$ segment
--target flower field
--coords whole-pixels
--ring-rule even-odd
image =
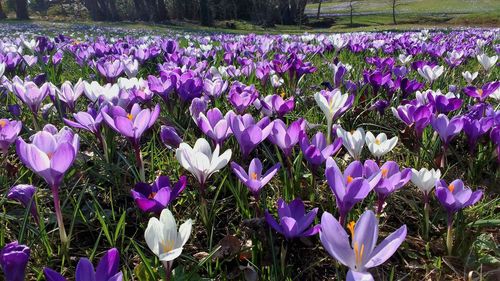
[[[498,29],[425,30],[408,32],[276,35],[193,33],[168,33],[108,28],[95,29],[75,28],[47,30],[12,26],[0,39],[0,270],[7,281],[36,280],[253,280],[498,280],[499,251],[500,123],[500,70],[498,63],[500,40]]]

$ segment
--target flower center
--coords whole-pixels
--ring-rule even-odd
[[[285,97],[285,92],[286,91],[282,90],[280,95],[282,99],[283,98]]]
[[[354,245],[355,263],[355,269],[358,269],[362,263],[364,248],[364,243],[363,245],[362,243],[360,248],[358,242],[355,242]]]
[[[250,176],[252,180],[257,180],[257,175],[254,171],[253,174],[252,172]]]
[[[483,94],[483,90],[482,89],[478,89],[477,92],[479,96],[482,96]]]
[[[152,192],[148,195],[148,199],[152,199],[156,196],[157,192]]]
[[[375,144],[380,145],[381,143],[382,142],[378,139],[376,139],[375,142]]]
[[[350,232],[352,237],[354,236],[354,232],[355,224],[357,224],[353,221],[352,221],[348,223],[347,227]]]
[[[349,175],[347,178],[347,183],[349,184],[353,181],[353,177]]]
[[[450,184],[448,187],[448,188],[452,193],[454,191],[455,187],[453,184]]]
[[[4,128],[6,126],[7,122],[4,120],[0,120],[0,128]]]
[[[50,152],[46,153],[46,154],[50,161],[51,157],[52,159],[53,153],[52,152]]]
[[[355,130],[351,130],[350,133],[352,136],[355,132]]]
[[[388,169],[387,168],[383,168],[382,170],[381,168],[381,173],[383,178],[387,177],[388,173]]]
[[[127,114],[127,118],[132,121],[133,119],[133,115],[131,114]]]
[[[163,253],[167,253],[173,250],[175,242],[174,240],[167,240],[160,242],[160,243],[162,247]]]

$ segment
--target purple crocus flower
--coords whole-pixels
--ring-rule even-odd
[[[463,120],[464,121],[463,130],[467,137],[468,141],[469,150],[472,151],[476,148],[477,141],[479,138],[490,130],[494,123],[494,119],[491,117],[484,117],[479,120],[468,117],[464,117]]]
[[[371,268],[381,265],[394,254],[406,237],[407,231],[406,225],[402,226],[383,240],[378,246],[376,245],[378,237],[378,221],[373,212],[367,209],[356,222],[349,223],[348,228],[351,235],[351,242],[349,242],[349,236],[341,224],[329,212],[324,212],[321,219],[320,239],[326,251],[339,262],[350,268],[346,277],[346,281],[374,281],[373,276],[367,271]]]
[[[434,94],[430,91],[427,95],[427,100],[428,98],[429,104],[433,107],[435,112],[440,113],[445,113],[445,114],[458,109],[462,106],[462,102],[463,102],[460,98],[452,97],[448,97],[447,95],[441,94]]]
[[[295,199],[288,204],[280,197],[277,202],[277,208],[279,219],[278,223],[271,214],[266,209],[265,216],[267,222],[274,230],[283,235],[288,239],[311,236],[317,234],[320,230],[320,226],[317,225],[310,227],[317,215],[318,208],[315,208],[306,214],[303,201],[299,198]]]
[[[25,281],[25,273],[28,261],[30,257],[30,249],[28,246],[20,244],[16,241],[4,245],[6,246],[0,251],[0,267],[4,273],[5,281]]]
[[[76,269],[75,277],[76,281],[87,281],[91,280],[100,281],[121,281],[123,278],[122,273],[119,269],[119,253],[117,249],[113,248],[109,250],[105,254],[101,259],[95,271],[91,262],[86,258],[81,258],[78,263]],[[60,274],[53,270],[49,268],[44,268],[44,274],[47,281],[65,281],[67,280]]]
[[[11,121],[7,119],[0,119],[0,151],[3,155],[3,157],[7,157],[8,149],[11,144],[14,143],[18,136],[22,128],[22,122],[13,120]]]
[[[74,128],[77,128],[89,131],[95,135],[100,135],[100,126],[103,120],[103,117],[100,111],[99,114],[96,110],[89,106],[87,112],[83,112],[73,113],[73,117],[75,121],[70,120],[66,118],[63,118],[65,124]]]
[[[483,194],[482,189],[474,192],[469,188],[467,188],[461,180],[457,179],[452,182],[448,185],[444,180],[440,180],[436,181],[436,196],[443,207],[447,212],[447,235],[446,244],[449,256],[452,254],[453,244],[453,233],[452,235],[453,217],[454,213],[462,209],[477,203],[481,198]]]
[[[398,119],[403,122],[409,127],[414,128],[417,136],[419,137],[423,134],[423,130],[429,125],[432,113],[428,106],[425,105],[417,106],[410,104],[401,105],[396,108],[392,108],[393,115]]]
[[[50,83],[45,83],[39,88],[33,81],[28,81],[24,82],[19,79],[14,81],[12,87],[13,87],[13,91],[18,98],[25,104],[29,107],[33,114],[37,114],[39,110],[44,99],[49,95],[50,91]]]
[[[160,108],[158,103],[153,110],[147,109],[141,109],[140,105],[136,103],[132,107],[130,113],[128,113],[120,106],[111,106],[108,108],[101,110],[103,117],[107,124],[117,132],[128,138],[134,146],[134,147],[139,145],[139,141],[142,135],[145,131],[153,126],[160,113]]]
[[[196,123],[198,122],[198,118],[200,114],[201,113],[207,111],[208,104],[207,100],[204,96],[199,98],[198,97],[193,99],[191,102],[189,109],[190,114],[194,122]]]
[[[379,182],[381,178],[381,173],[375,174],[369,179],[364,179],[364,171],[362,163],[359,161],[355,161],[348,165],[343,174],[333,159],[334,158],[329,157],[326,162],[326,166],[325,175],[330,188],[334,194],[336,199],[336,204],[339,211],[341,225],[344,224],[347,215],[354,205],[364,199],[369,193]]]
[[[227,90],[228,86],[228,82],[221,79],[215,79],[211,80],[209,79],[205,79],[204,81],[203,90],[205,94],[212,98],[218,98],[221,94]]]
[[[307,135],[303,131],[299,137],[300,141],[299,142],[304,157],[314,169],[315,169],[321,165],[325,162],[327,158],[336,153],[342,146],[342,138],[337,138],[332,144],[328,145],[325,137],[322,132],[317,132],[309,142]]]
[[[63,102],[67,105],[70,110],[70,111],[74,111],[75,107],[76,100],[84,93],[85,85],[80,78],[77,83],[73,86],[71,82],[69,81],[65,81],[61,86],[60,90],[56,88],[57,97]]]
[[[242,115],[244,116],[233,114],[229,114],[229,122],[231,130],[239,144],[243,157],[247,157],[254,148],[268,137],[272,129],[274,124],[270,122],[269,118],[267,117],[262,118],[262,119],[256,123],[252,115],[248,114]]]
[[[182,141],[182,139],[178,134],[174,127],[163,125],[162,124],[160,131],[160,138],[163,144],[169,149],[178,148],[180,144]]]
[[[242,114],[255,100],[259,95],[254,85],[247,86],[239,82],[232,83],[232,85],[228,95],[228,99],[231,104],[235,109],[238,114]]]
[[[305,120],[301,118],[292,123],[288,128],[285,124],[281,119],[277,119],[272,122],[273,126],[269,139],[272,143],[278,146],[283,152],[286,157],[289,157],[291,153],[294,146],[298,143],[299,139],[300,133],[305,131]]]
[[[283,117],[287,112],[293,111],[295,104],[294,97],[284,100],[282,96],[274,94],[275,95],[269,95],[262,99],[258,99],[254,102],[254,106],[264,114],[264,115],[269,116],[275,115],[279,118]]]
[[[272,178],[277,172],[280,168],[280,162],[271,167],[266,173],[262,174],[263,167],[261,162],[258,158],[254,158],[251,162],[248,169],[248,173],[240,166],[236,162],[231,162],[231,168],[235,174],[244,185],[248,187],[254,198],[258,200],[260,191]]]
[[[11,187],[7,195],[8,199],[17,201],[22,204],[24,208],[29,208],[30,212],[34,219],[38,225],[39,218],[35,202],[33,198],[37,188],[32,185],[24,184],[20,184],[15,186]]]
[[[371,160],[366,160],[364,163],[364,176],[368,178],[380,173],[381,174],[381,178],[378,184],[374,187],[374,191],[377,193],[378,199],[378,207],[377,212],[379,215],[382,211],[385,201],[389,195],[398,190],[408,183],[411,179],[412,175],[412,170],[409,168],[405,168],[400,171],[399,167],[397,163],[393,161],[386,161],[380,168],[375,161]]]
[[[187,180],[186,176],[181,176],[176,184],[172,185],[168,176],[159,176],[152,185],[145,183],[137,183],[131,191],[131,194],[140,210],[144,212],[149,212],[156,213],[157,215],[178,197],[181,192],[186,188]]]
[[[481,89],[477,89],[476,87],[472,86],[465,87],[463,90],[468,96],[475,98],[480,102],[483,102],[493,93],[500,87],[500,81],[497,81],[493,82],[485,83]]]
[[[32,143],[28,145],[20,136],[16,142],[16,151],[21,161],[31,170],[43,178],[50,185],[54,201],[56,215],[62,244],[67,244],[67,239],[60,205],[59,192],[59,188],[66,172],[72,165],[75,159],[79,149],[80,139],[78,135],[73,133],[68,127],[64,127],[58,132],[54,125],[48,124],[43,129],[32,136]]]
[[[460,133],[463,127],[464,123],[462,116],[455,116],[450,120],[445,114],[440,114],[436,117],[432,116],[431,120],[431,124],[434,129],[439,135],[442,141],[445,148],[449,143],[456,135]]]
[[[124,67],[123,63],[120,59],[110,56],[106,58],[104,58],[96,62],[96,67],[100,74],[106,78],[108,82],[112,82],[119,76],[124,72]]]
[[[229,125],[229,111],[224,117],[218,108],[214,108],[207,111],[206,116],[203,112],[199,114],[197,120],[198,120],[197,124],[201,131],[215,142],[221,146],[225,139],[230,136],[231,132]]]

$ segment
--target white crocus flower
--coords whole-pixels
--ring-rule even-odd
[[[489,96],[492,98],[498,101],[500,101],[500,87],[499,87]]]
[[[478,74],[478,72],[471,73],[468,71],[464,71],[466,72],[462,72],[463,79],[464,78],[467,82],[468,84],[472,84],[473,80],[477,78]]]
[[[167,270],[170,270],[172,261],[181,255],[183,247],[189,238],[192,230],[192,221],[190,218],[180,226],[178,232],[175,219],[170,210],[164,209],[161,213],[159,221],[156,217],[150,218],[149,222],[144,234],[146,242],[151,251],[157,256],[164,265]]]
[[[433,67],[429,66],[430,65],[426,65],[421,68],[418,69],[418,73],[430,83],[434,82],[438,77],[442,75],[444,71],[444,67],[442,66],[437,65]]]
[[[5,71],[5,67],[6,67],[5,63],[1,62],[3,63],[0,63],[0,78],[2,77]]]
[[[412,183],[416,186],[423,192],[427,194],[432,190],[435,185],[435,182],[440,179],[441,175],[441,173],[439,169],[435,170],[433,169],[429,170],[425,168],[423,168],[418,171],[416,169],[412,169],[412,175],[411,179]]]
[[[365,133],[363,129],[359,128],[354,131],[349,132],[341,128],[337,128],[336,132],[338,137],[342,139],[343,146],[347,149],[350,155],[355,159],[359,159],[365,142]]]
[[[348,94],[342,94],[339,89],[334,89],[328,96],[328,100],[321,92],[317,92],[314,97],[318,105],[324,114],[327,120],[327,142],[330,143],[331,137],[331,129],[333,121],[334,115],[343,107],[344,107],[348,98]]]
[[[498,59],[498,57],[497,55],[490,57],[489,56],[485,54],[480,54],[482,55],[477,55],[477,59],[482,66],[485,70],[486,71],[488,71],[494,66]]]
[[[284,79],[275,74],[273,74],[270,79],[271,81],[272,86],[275,88],[277,88],[284,84]]]
[[[103,86],[102,86],[96,81],[89,83],[85,81],[83,82],[84,86],[84,92],[85,96],[93,102],[97,101],[99,97],[103,97],[106,101],[111,101],[115,98],[119,98],[120,89],[118,85],[119,84],[107,84]]]
[[[394,137],[390,139],[387,139],[387,137],[385,133],[381,133],[379,134],[375,137],[372,132],[367,132],[366,134],[365,141],[368,148],[373,156],[377,158],[381,158],[384,155],[391,151],[396,145],[398,141],[398,137]]]
[[[412,58],[413,58],[412,55],[400,54],[398,57],[399,61],[403,64],[407,64],[407,63],[411,62]]]
[[[181,143],[176,151],[176,157],[182,167],[192,173],[203,187],[209,177],[214,173],[218,171],[227,165],[231,157],[232,153],[231,149],[226,150],[223,154],[219,155],[219,144],[212,153],[210,145],[204,138],[199,138],[192,149],[187,143]]]

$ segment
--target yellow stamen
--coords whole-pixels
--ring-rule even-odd
[[[355,130],[351,130],[350,133],[352,136],[355,132]]]
[[[252,172],[250,176],[252,180],[257,180],[257,175],[254,171],[253,174]]]
[[[348,176],[347,179],[347,183],[349,184],[353,181],[353,177],[352,176]]]
[[[381,170],[381,173],[383,178],[387,177],[388,171],[388,169],[384,168]]]
[[[375,144],[380,145],[381,143],[382,142],[378,139],[376,139],[375,142]]]
[[[482,89],[478,89],[477,92],[479,96],[482,96],[483,94],[483,90]]]
[[[282,88],[281,92],[280,96],[282,97],[280,98],[284,98],[286,93],[285,92]]]
[[[133,115],[131,114],[127,114],[127,118],[132,121],[133,119]]]
[[[152,199],[156,196],[157,192],[152,192],[148,195],[148,199]]]
[[[7,122],[4,120],[0,120],[0,128],[4,128],[6,126]]]
[[[355,221],[352,221],[348,223],[347,227],[351,234],[351,237],[354,237],[354,233],[355,223],[356,225]]]
[[[175,241],[173,240],[168,240],[160,242],[162,247],[163,253],[167,253],[173,250],[175,243]]]
[[[453,184],[450,184],[448,187],[448,188],[452,193],[454,191],[455,187]]]

